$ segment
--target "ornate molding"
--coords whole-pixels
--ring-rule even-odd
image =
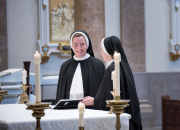
[[[48,1],[48,0],[43,0],[43,8],[45,11]]]
[[[41,55],[42,61],[41,63],[43,64],[48,62],[48,61],[50,57],[48,54],[47,56],[47,54],[49,50],[49,46],[45,45],[42,47],[42,50],[44,54],[45,55]]]
[[[45,10],[46,9],[46,5],[43,4],[43,9]]]
[[[38,39],[37,37],[38,41],[40,38],[40,34],[38,34]]]
[[[171,61],[175,61],[179,59],[179,54],[175,54],[172,52],[170,52],[170,59]]]
[[[61,53],[65,55],[70,55],[71,54],[71,50],[70,43],[66,41],[59,43],[59,47],[58,45],[57,50],[60,50]]]
[[[171,26],[170,33],[171,33],[169,41],[169,49],[170,59],[171,61],[175,61],[179,59],[180,55],[179,53],[180,47],[180,38],[179,34],[180,30],[179,26],[180,24],[180,20],[179,16],[180,10],[178,9],[180,5],[179,0],[171,0]]]
[[[170,59],[171,61],[175,61],[179,59],[180,55],[179,53],[180,47],[179,43],[178,45],[177,43],[174,47],[174,49],[176,53],[170,52]]]
[[[42,63],[41,61],[42,64],[47,63],[50,57],[51,53],[60,53],[65,54],[61,56],[66,56],[70,54],[71,54],[71,52],[69,48],[69,43],[68,44],[67,46],[63,45],[63,48],[60,44],[65,41],[68,42],[69,42],[69,39],[71,33],[73,32],[74,28],[74,8],[73,10],[74,4],[74,0],[63,1],[55,0],[38,0],[39,12],[39,18],[38,22],[39,26],[38,30],[37,45],[38,45],[36,50],[37,50],[41,53]],[[61,49],[61,53],[60,51]]]

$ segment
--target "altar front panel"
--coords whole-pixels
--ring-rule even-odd
[[[10,104],[8,105],[0,105],[0,129],[3,130],[24,130],[26,129],[30,130],[34,130],[36,126],[36,121],[34,117],[32,117],[32,111],[30,110],[26,110],[26,105],[22,104]],[[45,116],[41,118],[41,126],[42,130],[57,130],[55,129],[62,130],[77,130],[79,127],[79,114],[77,109],[61,110],[60,110],[49,109],[45,110]],[[109,115],[107,111],[102,111],[86,109],[84,115],[85,130],[115,130],[115,124],[116,118],[114,114],[110,114]],[[121,130],[129,130],[129,119],[132,117],[128,114],[125,113],[120,116],[122,128]]]

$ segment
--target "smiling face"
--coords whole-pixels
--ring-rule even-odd
[[[82,36],[77,36],[79,37],[74,37],[72,41],[72,47],[74,54],[75,52],[76,57],[80,58],[86,55],[87,53],[87,44],[85,38]]]

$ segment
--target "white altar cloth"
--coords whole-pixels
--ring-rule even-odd
[[[6,105],[0,105],[0,130],[35,130],[36,124],[36,120],[32,115],[32,110],[26,110],[27,106],[23,104],[8,104]],[[41,126],[42,130],[78,130],[79,128],[79,114],[77,109],[61,110],[50,109],[46,109],[45,112],[45,116],[41,118]],[[115,125],[116,119],[115,114],[110,114],[109,115],[107,111],[102,111],[86,109],[84,114],[84,118],[85,130],[115,130]],[[121,130],[129,130],[129,120],[131,117],[131,115],[124,113],[120,115],[121,125]]]

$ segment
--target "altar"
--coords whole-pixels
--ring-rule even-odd
[[[0,105],[0,130],[35,130],[36,126],[36,120],[32,115],[32,111],[30,110],[26,110],[27,106],[24,104],[10,104],[6,105]],[[45,116],[41,118],[41,126],[42,130],[57,130],[55,129],[62,130],[78,130],[79,126],[79,113],[77,109],[64,109],[60,110],[54,109],[49,109],[45,110]],[[84,115],[84,120],[85,130],[115,130],[115,126],[116,118],[115,114],[108,114],[108,112],[107,111],[103,111],[86,109]],[[121,126],[122,124],[121,130],[129,130],[129,120],[131,117],[131,115],[124,113],[120,115]]]

